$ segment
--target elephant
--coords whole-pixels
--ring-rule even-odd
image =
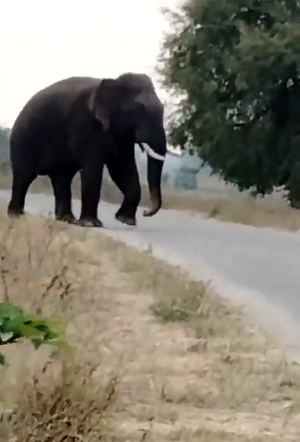
[[[55,199],[55,219],[85,227],[103,227],[102,221],[98,217],[98,205],[100,200],[103,171],[105,164],[112,179],[123,195],[123,201],[115,216],[118,221],[131,226],[136,226],[136,214],[141,198],[141,188],[134,153],[134,145],[138,143],[147,156],[147,176],[151,202],[151,207],[143,212],[143,216],[150,217],[156,214],[162,206],[161,181],[163,166],[167,151],[166,133],[164,126],[164,106],[157,95],[151,78],[145,74],[127,72],[115,78],[70,77],[49,85],[32,96],[20,112],[13,125],[10,136],[10,158],[13,175],[12,190],[7,212],[9,217],[24,215],[24,209],[26,194],[31,183],[39,176],[49,176],[52,185]],[[71,186],[73,178],[79,170],[81,181],[81,212],[78,220],[73,216]]]

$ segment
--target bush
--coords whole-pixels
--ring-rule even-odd
[[[27,339],[31,341],[35,349],[37,349],[44,343],[49,343],[56,346],[56,348],[62,347],[66,348],[68,347],[67,343],[58,339],[58,333],[53,330],[54,323],[51,324],[40,318],[39,317],[30,315],[24,312],[18,307],[8,303],[0,303],[0,345],[6,345],[15,343],[21,339]],[[5,365],[5,356],[0,352],[0,364]]]

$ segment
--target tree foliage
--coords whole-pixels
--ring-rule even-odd
[[[2,126],[0,126],[0,161],[6,160],[9,159],[9,143],[10,129]]]
[[[173,144],[194,149],[198,155],[227,181],[236,184],[241,191],[253,187],[263,194],[272,191],[273,187],[285,184],[290,188],[289,198],[295,204],[300,198],[300,99],[300,0],[185,0],[177,11],[164,10],[170,25],[162,46],[158,69],[162,77],[163,84],[173,96],[180,98],[176,111],[170,125],[170,136]]]

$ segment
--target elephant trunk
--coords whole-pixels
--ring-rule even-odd
[[[162,172],[164,161],[161,159],[153,158],[148,153],[147,164],[147,174],[149,190],[152,207],[149,209],[144,211],[144,217],[151,217],[155,215],[160,209],[162,205],[161,186],[161,182]]]

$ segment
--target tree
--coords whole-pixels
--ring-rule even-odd
[[[10,129],[2,126],[0,126],[0,161],[6,160],[9,159],[9,141]]]
[[[300,0],[186,0],[177,11],[163,10],[170,24],[170,29],[166,34],[162,45],[158,68],[163,84],[173,97],[178,97],[177,109],[169,126],[172,144],[193,150],[209,165],[227,181],[237,185],[241,191],[254,187],[256,191],[264,194],[272,191],[274,186],[286,185],[289,190],[289,198],[294,207],[300,200],[300,117]]]

